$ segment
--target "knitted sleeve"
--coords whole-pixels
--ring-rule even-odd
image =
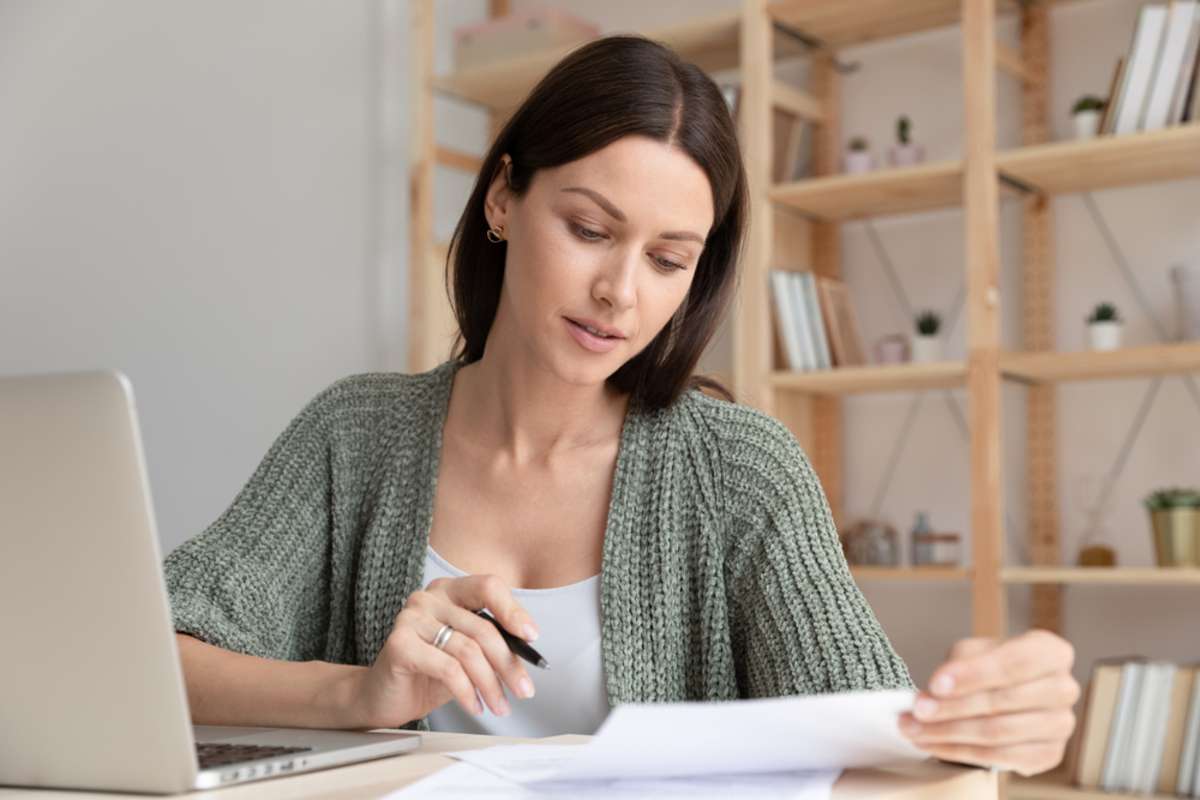
[[[310,401],[277,438],[230,506],[202,532],[174,549],[165,560],[165,575],[175,629],[226,649],[262,657],[289,660],[311,660],[322,656],[328,623],[328,592],[331,474],[328,420],[335,384]]]
[[[728,495],[735,538],[729,568],[732,639],[741,697],[755,697],[914,687],[908,669],[893,648],[850,573],[828,503],[815,472],[797,440],[781,422],[749,408],[749,416],[729,443]]]

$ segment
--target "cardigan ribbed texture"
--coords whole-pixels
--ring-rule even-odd
[[[912,679],[850,575],[824,493],[802,448],[784,424],[750,407],[714,398],[692,389],[667,409],[648,411],[631,402],[622,427],[603,547],[601,577],[602,657],[609,702],[710,700],[912,687]],[[175,629],[227,649],[268,658],[371,665],[407,596],[420,589],[455,361],[447,361],[424,374],[366,373],[340,379],[314,397],[281,433],[231,505],[203,532],[175,548],[164,562]]]

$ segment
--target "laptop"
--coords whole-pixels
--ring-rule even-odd
[[[292,729],[192,726],[162,570],[162,563],[131,384],[119,371],[108,371],[0,377],[0,756],[0,784],[153,793],[173,793],[224,786],[400,754],[419,747],[419,734]]]

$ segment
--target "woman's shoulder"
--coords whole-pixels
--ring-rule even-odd
[[[746,462],[807,460],[802,448],[792,431],[780,420],[754,407],[716,397],[693,388],[684,393],[677,404],[677,413],[688,422],[680,428],[690,437],[710,443],[720,449],[724,461]]]
[[[425,372],[413,373],[374,371],[348,374],[328,384],[309,400],[299,415],[329,421],[378,415],[412,414],[434,409],[441,395],[449,364],[446,362]]]

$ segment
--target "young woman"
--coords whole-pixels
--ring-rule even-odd
[[[630,701],[710,700],[905,687],[914,683],[850,576],[821,486],[795,438],[782,424],[756,410],[703,393],[693,372],[735,290],[736,266],[747,220],[746,183],[731,115],[711,78],[664,47],[640,37],[603,38],[570,54],[544,78],[497,136],[455,233],[451,251],[454,308],[461,332],[451,359],[424,374],[362,374],[339,380],[312,400],[280,435],[235,501],[208,529],[169,554],[166,573],[193,716],[198,723],[364,728],[401,726],[530,735],[594,731],[613,704]],[[1073,649],[1053,633],[1036,631],[1005,641],[963,640],[899,723],[925,751],[947,759],[1038,773],[1058,763],[1074,723]],[[511,654],[495,628],[472,612],[488,608],[508,630],[536,643],[553,668],[536,671]]]

